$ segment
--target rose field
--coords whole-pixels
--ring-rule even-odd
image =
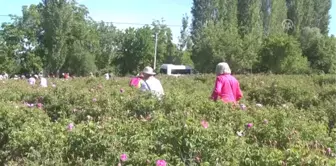
[[[111,80],[105,80],[101,78],[77,78],[65,81],[59,79],[55,80],[49,79],[49,83],[53,82],[56,86],[45,88],[29,86],[27,82],[22,80],[7,80],[0,83],[0,165],[126,165],[153,165],[162,166],[167,165],[176,166],[180,165],[233,166],[267,166],[286,165],[311,166],[336,165],[335,151],[336,137],[335,123],[336,119],[335,102],[336,96],[336,80],[334,75],[238,75],[244,98],[239,102],[247,107],[236,107],[220,102],[215,102],[208,100],[214,85],[214,75],[200,75],[196,76],[174,77],[159,76],[165,91],[165,97],[161,101],[128,86],[129,78],[115,78]]]

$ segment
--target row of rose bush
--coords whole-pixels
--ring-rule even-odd
[[[214,75],[201,75],[180,78],[166,77],[160,77],[165,90],[166,96],[162,101],[158,101],[147,95],[129,87],[127,78],[117,78],[108,81],[100,79],[88,78],[81,78],[66,81],[60,80],[48,80],[56,84],[56,87],[41,88],[28,86],[25,81],[6,81],[0,85],[0,164],[17,165],[118,165],[223,165],[336,165],[335,152],[336,132],[333,126],[335,121],[334,100],[336,95],[335,82],[332,76],[291,76],[263,75],[238,76],[244,93],[244,99],[240,102],[246,105],[245,109],[208,100],[213,84]]]

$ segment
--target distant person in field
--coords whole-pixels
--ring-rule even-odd
[[[35,75],[33,76],[35,77],[31,76],[30,77],[28,80],[28,81],[30,85],[35,85],[36,81],[37,75]]]
[[[213,90],[213,92],[210,98],[216,101],[219,99],[223,101],[225,103],[234,103],[236,104],[243,96],[242,91],[241,93],[240,85],[238,81],[235,77],[231,75],[231,70],[228,64],[224,62],[220,62],[216,67],[216,75],[215,86]]]
[[[62,77],[63,76],[65,80],[69,79],[69,73],[62,73]]]
[[[145,67],[142,73],[143,74],[143,78],[144,79],[140,80],[140,89],[143,91],[149,91],[153,93],[154,95],[160,99],[164,95],[164,91],[160,81],[157,78],[153,77],[157,74],[153,71],[153,68],[148,66],[146,67]]]
[[[9,77],[7,73],[5,71],[3,77],[5,79],[9,79]]]
[[[136,76],[132,78],[131,79],[129,85],[132,87],[140,88],[141,86],[141,81],[143,78],[144,77],[142,73],[141,73]]]
[[[95,77],[93,73],[91,71],[90,73],[90,77]]]
[[[108,80],[110,79],[110,74],[108,73],[105,74],[105,79]]]
[[[41,76],[40,79],[40,86],[43,87],[48,87],[47,83],[47,79],[45,77]]]

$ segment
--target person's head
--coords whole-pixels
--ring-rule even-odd
[[[137,77],[142,78],[144,77],[143,73],[141,71],[138,75],[137,73]]]
[[[217,63],[216,70],[216,75],[229,74],[231,74],[231,70],[229,66],[226,62],[222,62],[218,64]]]
[[[153,69],[152,67],[148,66],[147,67],[146,66],[142,72],[143,78],[144,79],[148,79],[150,77],[155,75],[156,74]]]

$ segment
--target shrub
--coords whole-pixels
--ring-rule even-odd
[[[244,95],[242,103],[248,106],[246,110],[221,103],[207,100],[213,87],[214,76],[210,75],[190,76],[175,78],[159,76],[167,95],[161,102],[129,87],[127,78],[116,78],[112,80],[85,78],[80,78],[68,81],[52,80],[58,86],[49,88],[30,87],[26,82],[10,80],[0,85],[0,165],[115,165],[119,163],[123,165],[153,165],[159,160],[164,160],[170,165],[285,165],[335,165],[335,127],[334,99],[336,94],[331,75],[318,76],[268,75],[238,75]],[[35,104],[32,108],[26,104]],[[124,157],[122,161],[120,157],[122,153]],[[38,103],[44,104],[37,107]]]

